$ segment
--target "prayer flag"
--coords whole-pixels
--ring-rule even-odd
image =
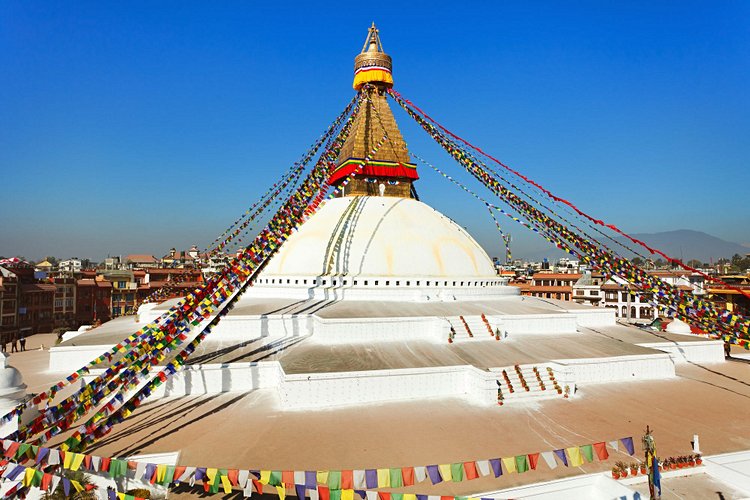
[[[378,485],[379,488],[386,487],[390,487],[390,469],[377,469]]]
[[[479,476],[475,462],[464,462],[463,467],[464,465],[464,473],[465,471],[464,477],[468,480],[472,480],[478,478]]]
[[[634,448],[633,441],[632,437],[624,437],[626,438],[621,438],[620,440],[625,447],[629,455],[634,455]]]
[[[555,469],[557,466],[557,462],[556,462],[554,453],[551,451],[547,451],[545,452],[541,452],[541,456],[544,460],[550,469]]]
[[[451,468],[451,464],[439,464],[438,467],[440,471],[440,473],[444,481],[451,481],[452,479]]]
[[[566,467],[568,467],[569,466],[567,458],[565,454],[565,450],[563,449],[557,449],[559,450],[554,450],[554,454],[561,460]]]
[[[401,476],[403,479],[404,486],[414,486],[414,467],[401,467]]]
[[[493,470],[494,475],[496,478],[501,476],[503,473],[501,464],[501,460],[499,458],[495,459],[490,459],[489,462]]]
[[[528,459],[529,465],[532,470],[536,470],[537,465],[539,457],[540,457],[540,453],[531,453],[533,454],[528,454]]]
[[[516,470],[520,473],[526,472],[529,469],[527,455],[519,455],[515,457]]]
[[[590,463],[593,462],[593,454],[594,454],[592,445],[590,444],[586,445],[580,446],[580,448],[582,455],[586,460],[586,461]]]
[[[390,486],[394,488],[401,487],[403,486],[403,480],[402,473],[400,468],[390,468],[389,470],[390,482]]]
[[[606,448],[606,444],[604,442],[600,442],[598,443],[594,443],[593,446],[599,460],[607,460],[609,457],[609,455]]]
[[[515,457],[508,457],[506,458],[502,458],[502,461],[505,471],[509,473],[512,473],[516,472],[516,464]]]
[[[443,481],[443,479],[440,473],[438,465],[428,465],[426,467],[427,473],[429,477],[431,482],[433,485],[439,483]]]
[[[583,463],[583,457],[582,459],[580,448],[575,446],[573,447],[569,447],[566,449],[568,456],[570,460],[570,466],[575,467],[580,467]]]

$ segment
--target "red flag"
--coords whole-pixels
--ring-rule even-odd
[[[531,470],[535,470],[540,456],[540,453],[536,452],[538,453],[528,454],[528,459]]]
[[[465,479],[470,480],[475,479],[479,477],[476,466],[476,462],[470,461],[472,462],[464,462]]]
[[[608,451],[607,451],[605,442],[600,442],[598,443],[594,443],[593,446],[599,460],[605,460],[609,458],[609,456]]]
[[[413,467],[403,467],[402,470],[403,486],[410,486],[414,485],[414,471]]]
[[[354,489],[353,480],[353,470],[341,470],[341,489]]]

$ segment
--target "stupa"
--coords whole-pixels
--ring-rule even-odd
[[[214,408],[213,398],[226,397],[230,408],[237,401],[248,402],[224,416],[227,426],[218,425],[198,432],[221,443],[221,453],[233,467],[252,467],[262,455],[284,469],[303,470],[317,467],[293,452],[257,442],[259,449],[248,451],[241,442],[232,439],[233,427],[259,414],[302,426],[328,418],[316,416],[340,407],[341,412],[414,401],[434,409],[443,400],[472,411],[505,411],[509,405],[562,405],[577,397],[577,389],[599,384],[675,378],[675,367],[683,363],[723,362],[723,344],[689,335],[650,333],[616,323],[614,310],[519,295],[519,289],[499,277],[489,256],[464,228],[417,198],[419,176],[384,93],[393,84],[392,59],[384,52],[378,31],[372,24],[361,53],[355,57],[354,89],[369,94],[355,118],[329,182],[335,186],[361,167],[354,179],[339,190],[339,196],[327,201],[288,239],[184,366],[151,396],[162,412],[204,407],[221,413],[225,406]],[[175,300],[141,309],[138,316],[116,319],[50,349],[50,371],[69,373],[175,305]],[[154,453],[181,450],[180,463],[203,461],[206,441],[196,446],[194,420],[171,430],[166,440],[142,436],[151,417],[135,412],[141,431],[115,432],[102,443],[101,453]],[[336,453],[314,454],[326,467],[344,466],[337,461],[362,460],[340,449]],[[388,139],[369,161],[363,162],[384,134]],[[300,437],[306,430],[284,430]],[[307,410],[302,425],[297,410]],[[357,419],[348,413],[348,423]]]

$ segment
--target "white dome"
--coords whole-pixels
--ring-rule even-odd
[[[9,356],[5,353],[0,353],[0,400],[15,400],[23,397],[27,386],[23,383],[23,379],[21,373],[16,368],[9,365],[8,360]],[[5,406],[1,404],[0,406]]]
[[[691,334],[690,326],[686,323],[676,318],[667,325],[666,330],[667,333]]]
[[[496,278],[497,274],[490,258],[477,242],[462,228],[447,217],[425,204],[412,199],[389,197],[363,197],[338,198],[329,200],[289,238],[261,273],[260,277],[287,276],[324,276],[328,275],[463,278]]]

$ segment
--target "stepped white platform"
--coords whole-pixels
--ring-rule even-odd
[[[553,388],[523,392],[513,367],[522,364],[527,380],[534,366],[544,374],[551,367],[561,388],[567,387],[571,398],[579,385],[674,378],[676,363],[723,361],[723,344],[691,335],[656,333],[616,324],[611,311],[550,300],[507,295],[495,300],[406,304],[399,302],[262,300],[246,294],[195,352],[184,369],[163,385],[155,397],[200,395],[266,389],[273,390],[283,409],[321,408],[426,398],[456,397],[475,405],[498,405],[498,380],[505,405],[559,397]],[[107,349],[140,323],[131,318],[113,321],[51,349],[50,370],[70,372]],[[515,391],[511,394],[501,375],[503,368],[511,376]],[[448,340],[451,326],[457,332],[452,344]],[[152,315],[170,305],[165,304],[147,313]],[[491,336],[490,328],[502,334]]]

